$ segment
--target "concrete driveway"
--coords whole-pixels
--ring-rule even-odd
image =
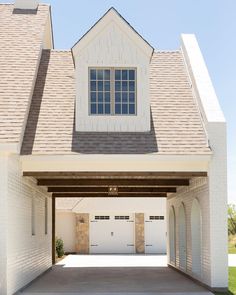
[[[31,295],[48,294],[52,295],[57,294],[68,294],[92,295],[101,294],[111,295],[126,294],[133,295],[156,294],[165,295],[169,294],[174,295],[188,294],[203,295],[212,294],[205,289],[179,273],[167,267],[166,266],[166,256],[150,255],[69,255],[42,276],[37,279],[19,294]]]

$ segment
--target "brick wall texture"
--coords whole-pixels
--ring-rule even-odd
[[[176,254],[176,262],[175,267],[179,268],[180,264],[179,249],[179,209],[182,203],[185,209],[186,227],[186,258],[187,260],[186,273],[202,281],[207,285],[211,285],[211,278],[210,243],[210,230],[209,207],[209,187],[207,178],[197,178],[199,179],[194,179],[190,182],[190,186],[185,188],[180,188],[177,193],[173,198],[169,197],[167,201],[167,210],[168,216],[172,205],[175,212],[176,220],[176,224],[175,228],[176,234],[175,244]],[[198,276],[192,272],[192,243],[198,243],[192,238],[191,229],[191,216],[192,204],[195,197],[198,201],[200,206],[202,222],[202,226],[201,227],[202,231],[201,254],[201,274],[202,275]]]
[[[5,191],[1,191],[1,201],[5,196],[5,201],[3,205],[6,210],[7,230],[7,234],[4,242],[4,237],[1,232],[1,243],[8,245],[5,253],[7,260],[5,267],[6,275],[3,279],[2,286],[7,285],[7,290],[0,290],[0,294],[12,294],[30,282],[35,278],[52,266],[51,243],[51,199],[45,191],[36,186],[33,181],[23,178],[20,168],[19,156],[11,156],[6,159],[7,163],[4,172],[6,176],[4,186],[6,187]],[[32,235],[32,229],[31,225],[32,215],[32,198],[34,198],[35,206],[35,235]],[[47,235],[45,232],[45,198],[48,199],[48,226]],[[1,262],[0,269],[1,271]],[[1,229],[1,221],[0,222]]]

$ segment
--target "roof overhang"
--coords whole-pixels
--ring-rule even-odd
[[[165,198],[177,192],[178,187],[189,186],[192,178],[206,178],[208,174],[208,166],[210,157],[206,156],[146,155],[99,155],[65,156],[59,156],[21,156],[22,171],[23,177],[30,177],[35,179],[38,186],[46,187],[49,193],[52,193],[53,198],[116,198],[133,198],[137,197],[148,198]]]
[[[31,171],[42,171],[69,171],[73,172],[80,171],[174,171],[182,172],[187,171],[208,171],[208,165],[211,159],[212,154],[186,155],[166,155],[162,154],[158,155],[153,154],[145,155],[92,155],[29,155],[21,156],[22,172]]]

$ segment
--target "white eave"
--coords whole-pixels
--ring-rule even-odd
[[[194,34],[181,34],[181,46],[186,63],[188,68],[192,83],[200,104],[205,121],[207,124],[212,122],[217,123],[221,122],[224,123],[225,119],[222,111],[217,97],[203,57],[200,49],[198,43]]]
[[[207,171],[209,162],[210,162],[212,156],[211,154],[185,155],[157,155],[153,154],[143,155],[126,155],[128,154],[120,155],[95,155],[33,155],[21,156],[22,171],[55,171],[128,171],[173,171]]]

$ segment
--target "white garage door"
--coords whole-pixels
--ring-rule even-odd
[[[147,253],[152,254],[150,253],[162,254],[166,253],[166,223],[165,218],[164,216],[146,215],[145,218],[145,253]]]
[[[110,215],[90,215],[90,230],[89,228],[90,235],[90,253],[102,253],[106,254],[111,253],[134,253],[135,248],[134,245],[134,223],[133,216],[129,214],[124,214]]]

